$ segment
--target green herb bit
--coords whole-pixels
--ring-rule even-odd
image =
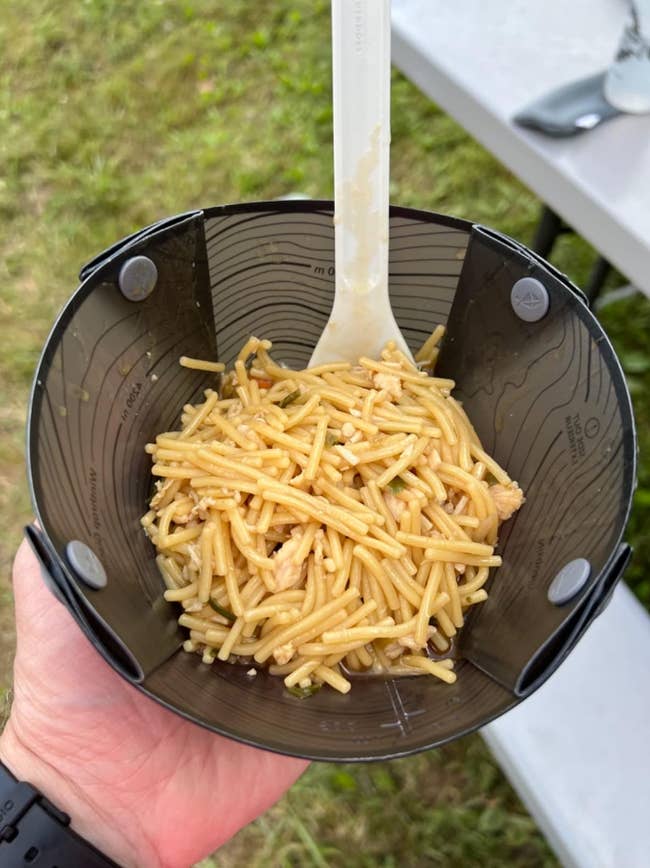
[[[398,494],[406,488],[406,484],[400,477],[396,477],[388,483],[388,487],[393,494]]]
[[[221,606],[210,597],[209,604],[213,610],[228,620],[232,622],[236,621],[236,617],[233,613],[226,609]]]
[[[297,389],[291,392],[284,396],[278,404],[279,407],[283,409],[296,401],[300,396],[300,391],[301,390]]]
[[[298,686],[294,686],[287,688],[288,692],[292,695],[300,699],[308,698],[318,692],[322,686],[321,684],[313,684],[309,686],[302,688]]]
[[[331,447],[339,443],[339,437],[333,432],[328,430],[326,434],[325,441],[325,447]]]

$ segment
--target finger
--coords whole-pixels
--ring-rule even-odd
[[[43,617],[52,618],[51,627],[64,627],[68,630],[70,623],[74,621],[66,609],[46,586],[41,573],[42,569],[41,564],[33,552],[27,540],[23,540],[17,551],[13,566],[12,575],[17,625],[20,626],[27,618],[29,622],[36,620],[41,621]]]
[[[23,539],[18,549],[13,563],[12,576],[12,580],[15,594],[22,595],[26,589],[43,584],[40,571],[41,566],[30,545],[26,539]]]

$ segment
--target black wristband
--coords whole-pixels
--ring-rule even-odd
[[[70,829],[70,817],[56,807],[29,783],[18,781],[4,765],[0,762],[0,867],[5,868],[28,868],[31,864],[38,868],[119,868],[118,865]]]

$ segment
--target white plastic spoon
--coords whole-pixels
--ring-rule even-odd
[[[311,357],[312,366],[340,360],[355,362],[362,354],[376,358],[387,341],[391,340],[411,358],[410,352],[393,316],[388,291],[390,96],[390,0],[332,0],[333,100],[335,211],[335,299],[329,320]]]

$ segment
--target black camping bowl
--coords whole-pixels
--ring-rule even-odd
[[[526,247],[485,227],[423,211],[393,207],[390,220],[390,295],[398,324],[414,351],[440,322],[448,327],[437,370],[457,382],[457,391],[485,447],[523,487],[527,501],[514,518],[502,526],[499,547],[504,563],[489,579],[489,600],[474,608],[456,643],[458,681],[450,686],[429,677],[398,678],[357,677],[347,696],[326,688],[306,700],[288,694],[280,677],[247,675],[248,666],[203,663],[198,655],[183,652],[177,605],[165,603],[153,547],[139,525],[153,487],[145,444],[178,424],[183,405],[198,398],[215,376],[179,367],[181,354],[231,362],[250,334],[273,340],[275,357],[293,368],[305,366],[329,315],[334,291],[333,207],[330,201],[286,201],[209,208],[167,219],[120,241],[81,269],[82,282],[61,313],[47,341],[34,381],[28,428],[29,475],[39,530],[30,527],[27,534],[42,564],[45,579],[104,658],[135,687],[186,718],[222,734],[270,750],[322,760],[364,760],[392,758],[436,746],[478,728],[519,703],[554,671],[605,605],[630,556],[622,540],[635,480],[635,434],[629,394],[613,349],[578,289]]]

